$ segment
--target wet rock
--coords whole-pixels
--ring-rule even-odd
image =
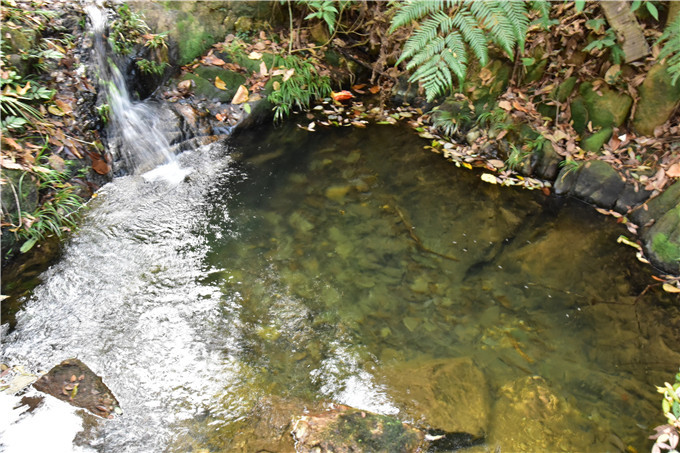
[[[643,238],[646,254],[652,263],[669,273],[680,274],[680,202],[658,219],[652,227],[643,234]]]
[[[413,419],[423,419],[428,426],[450,432],[464,432],[481,437],[487,431],[490,408],[490,401],[486,378],[482,372],[470,358],[452,358],[408,363],[389,369],[385,374],[385,381],[395,402]]]
[[[642,205],[638,207],[631,212],[630,217],[634,222],[641,226],[648,226],[667,212],[675,207],[680,201],[680,180],[669,187],[657,196],[649,200]]]
[[[586,433],[579,424],[574,422],[580,418],[585,424],[585,419],[561,397],[552,390],[544,379],[537,375],[516,380],[500,388],[499,397],[494,406],[492,428],[487,441],[492,450],[508,452],[523,451],[601,451],[602,445],[596,446],[596,433],[591,431]]]
[[[564,158],[558,154],[550,141],[545,141],[540,149],[534,152],[532,156],[532,165],[534,174],[539,177],[548,180],[554,180],[558,173],[559,169],[559,165]]]
[[[239,86],[245,83],[246,78],[242,74],[217,67],[209,67],[201,66],[195,70],[196,74],[186,74],[181,80],[191,80],[195,83],[194,92],[198,98],[214,99],[228,103],[232,100]],[[215,81],[218,76],[225,83],[226,89],[222,90],[215,87]]]
[[[578,198],[603,208],[609,209],[613,208],[619,196],[623,191],[625,184],[620,175],[610,165],[603,161],[596,160],[594,161],[589,161],[582,165],[572,188],[571,193]]]
[[[292,432],[296,442],[296,451],[300,453],[316,453],[329,452],[344,453],[365,451],[382,452],[418,452],[425,444],[425,434],[420,430],[402,422],[395,418],[368,412],[340,405],[330,410],[316,414],[304,415],[295,420]]]
[[[77,359],[68,359],[53,368],[33,384],[34,388],[40,391],[51,395],[74,406],[84,408],[96,415],[106,418],[113,418],[114,414],[123,413],[116,399],[100,377],[95,374],[84,363]]]
[[[640,134],[645,135],[653,135],[656,127],[664,124],[675,110],[680,102],[680,83],[676,83],[675,87],[671,83],[671,77],[667,71],[667,65],[663,64],[657,64],[651,68],[639,89],[640,99],[637,105],[633,122],[634,129]]]

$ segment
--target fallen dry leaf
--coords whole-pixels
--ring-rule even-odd
[[[247,101],[248,99],[248,92],[247,88],[243,85],[240,85],[236,93],[233,98],[231,103],[234,104],[241,104]]]
[[[680,177],[680,163],[675,163],[669,167],[665,172],[667,177],[674,178]]]

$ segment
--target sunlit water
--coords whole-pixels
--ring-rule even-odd
[[[289,418],[334,402],[395,416],[424,427],[484,435],[482,451],[619,451],[630,444],[639,451],[649,449],[652,426],[663,423],[656,387],[675,374],[680,363],[678,303],[653,288],[640,295],[651,281],[648,269],[638,263],[630,249],[615,243],[623,228],[586,207],[530,192],[484,184],[476,173],[459,169],[422,149],[423,142],[408,131],[388,126],[309,133],[290,124],[240,136],[230,148],[204,148],[181,155],[178,167],[140,176],[119,178],[103,188],[58,263],[49,269],[24,305],[15,330],[3,339],[3,361],[44,371],[68,357],[78,357],[99,373],[118,399],[125,414],[113,420],[100,420],[50,398],[29,415],[19,404],[0,431],[4,451],[25,451],[26,423],[38,423],[46,437],[57,424],[62,445],[65,431],[79,448],[107,452],[188,451],[292,451]]]

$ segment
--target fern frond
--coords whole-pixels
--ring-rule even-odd
[[[523,50],[527,31],[529,24],[529,18],[527,12],[526,6],[523,2],[511,1],[500,1],[499,5],[501,9],[505,14],[511,26],[517,42],[520,52]]]
[[[467,10],[460,10],[454,17],[452,20],[453,25],[462,33],[464,39],[472,49],[477,58],[479,59],[482,66],[486,65],[488,61],[488,43],[486,36],[473,17]]]
[[[671,76],[671,82],[673,86],[680,78],[680,15],[678,15],[674,21],[667,25],[664,31],[655,44],[664,43],[664,44],[659,54],[659,60],[666,59],[667,67],[667,71]]]
[[[462,2],[459,0],[414,0],[402,4],[393,18],[391,22],[390,33],[398,28],[419,20],[426,16],[438,11],[442,11],[446,8],[452,8]]]
[[[470,9],[475,16],[478,22],[489,34],[493,42],[503,49],[512,60],[513,48],[517,41],[512,26],[507,19],[497,2],[469,1]]]
[[[535,0],[530,2],[530,6],[532,10],[538,12],[538,21],[540,22],[544,29],[548,30],[550,23],[550,2],[546,0]]]

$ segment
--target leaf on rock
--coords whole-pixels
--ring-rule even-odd
[[[247,88],[243,85],[240,85],[236,93],[233,98],[231,103],[234,104],[241,104],[247,101],[248,99],[248,92]]]
[[[219,78],[219,76],[217,76],[214,83],[215,87],[221,90],[226,90],[226,83]]]
[[[260,64],[260,76],[262,76],[263,77],[268,75],[268,71],[266,65],[264,61],[263,60]]]
[[[223,60],[211,54],[202,59],[202,63],[208,65],[221,66],[227,63]]]
[[[263,54],[255,51],[252,51],[248,56],[248,58],[254,60],[258,60],[262,58]]]
[[[664,283],[662,287],[664,291],[671,293],[680,293],[680,288],[677,287],[668,283]]]
[[[60,117],[65,115],[65,114],[60,108],[55,105],[51,105],[47,107],[47,110],[53,115],[58,116]]]

